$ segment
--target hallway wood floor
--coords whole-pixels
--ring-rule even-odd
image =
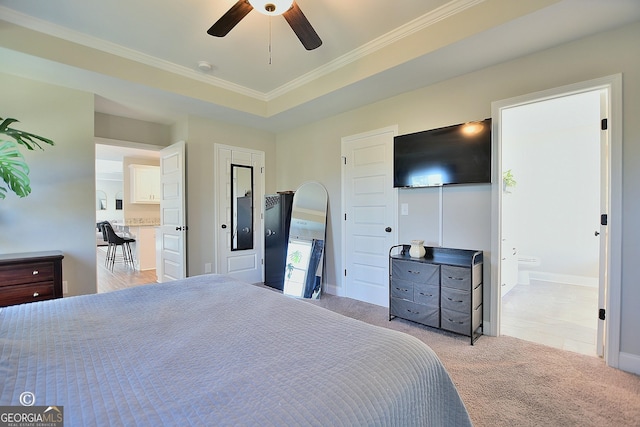
[[[598,291],[596,287],[581,286],[533,280],[529,285],[518,284],[502,298],[501,334],[562,349],[592,356],[597,356],[596,348],[598,301]]]
[[[97,283],[98,293],[108,292],[112,291],[156,282],[157,279],[155,270],[136,271],[131,265],[125,265],[119,256],[114,265],[113,271],[105,266],[106,250],[99,246],[96,251],[98,276]]]

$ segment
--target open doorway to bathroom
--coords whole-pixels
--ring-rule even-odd
[[[604,90],[598,89],[529,103],[504,110],[501,124],[503,188],[502,199],[502,229],[501,290],[502,306],[500,326],[502,334],[597,357],[599,279],[600,275],[600,218],[603,195],[601,144],[601,113]]]

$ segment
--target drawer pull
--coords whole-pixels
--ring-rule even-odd
[[[34,292],[33,297],[36,298],[40,295],[39,294],[38,292]]]
[[[434,295],[432,294],[428,294],[421,292],[419,292],[419,294],[424,296],[431,297]]]
[[[34,270],[32,273],[32,275],[38,275],[39,273],[39,271],[38,270]]]
[[[402,288],[396,287],[396,290],[403,292],[407,292],[409,291],[408,289],[404,289]]]
[[[461,303],[465,301],[462,300],[454,300],[451,298],[447,297],[448,300],[454,302]]]
[[[419,275],[420,273],[420,271],[418,271],[408,270],[408,272],[412,274]]]
[[[407,309],[408,312],[414,314],[418,315],[421,313],[414,311],[413,311],[409,309]]]
[[[464,322],[459,321],[455,321],[452,319],[448,319],[450,323],[451,322],[452,323],[463,324]]]
[[[456,280],[461,281],[465,279],[463,278],[461,278],[449,276],[447,277],[452,280]]]

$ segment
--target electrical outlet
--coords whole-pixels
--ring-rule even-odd
[[[409,208],[408,203],[402,203],[401,206],[401,215],[408,215],[409,213]]]
[[[212,264],[210,263],[205,263],[204,268],[204,272],[207,273],[211,273],[212,271]]]
[[[64,281],[62,282],[63,294],[68,294],[68,283],[67,281]]]

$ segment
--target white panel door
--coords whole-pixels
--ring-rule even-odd
[[[260,283],[264,281],[263,274],[263,227],[264,217],[263,213],[264,185],[264,152],[216,144],[217,189],[216,194],[216,222],[217,226],[216,239],[216,273],[226,274],[249,283]],[[232,250],[233,235],[239,230],[234,230],[232,218],[231,197],[232,180],[231,169],[232,164],[252,167],[253,181],[253,188],[251,192],[253,215],[253,249]]]
[[[162,150],[160,158],[161,192],[160,212],[161,224],[156,239],[157,262],[156,269],[157,277],[159,282],[181,279],[186,277],[186,235],[185,182],[185,142],[181,141]]]
[[[343,254],[344,274],[343,289],[347,297],[387,307],[389,302],[389,264],[388,257],[390,247],[397,243],[397,190],[393,188],[393,139],[397,132],[397,128],[393,127],[348,137],[342,139],[343,172],[342,177],[342,190],[344,211],[343,244]]]

